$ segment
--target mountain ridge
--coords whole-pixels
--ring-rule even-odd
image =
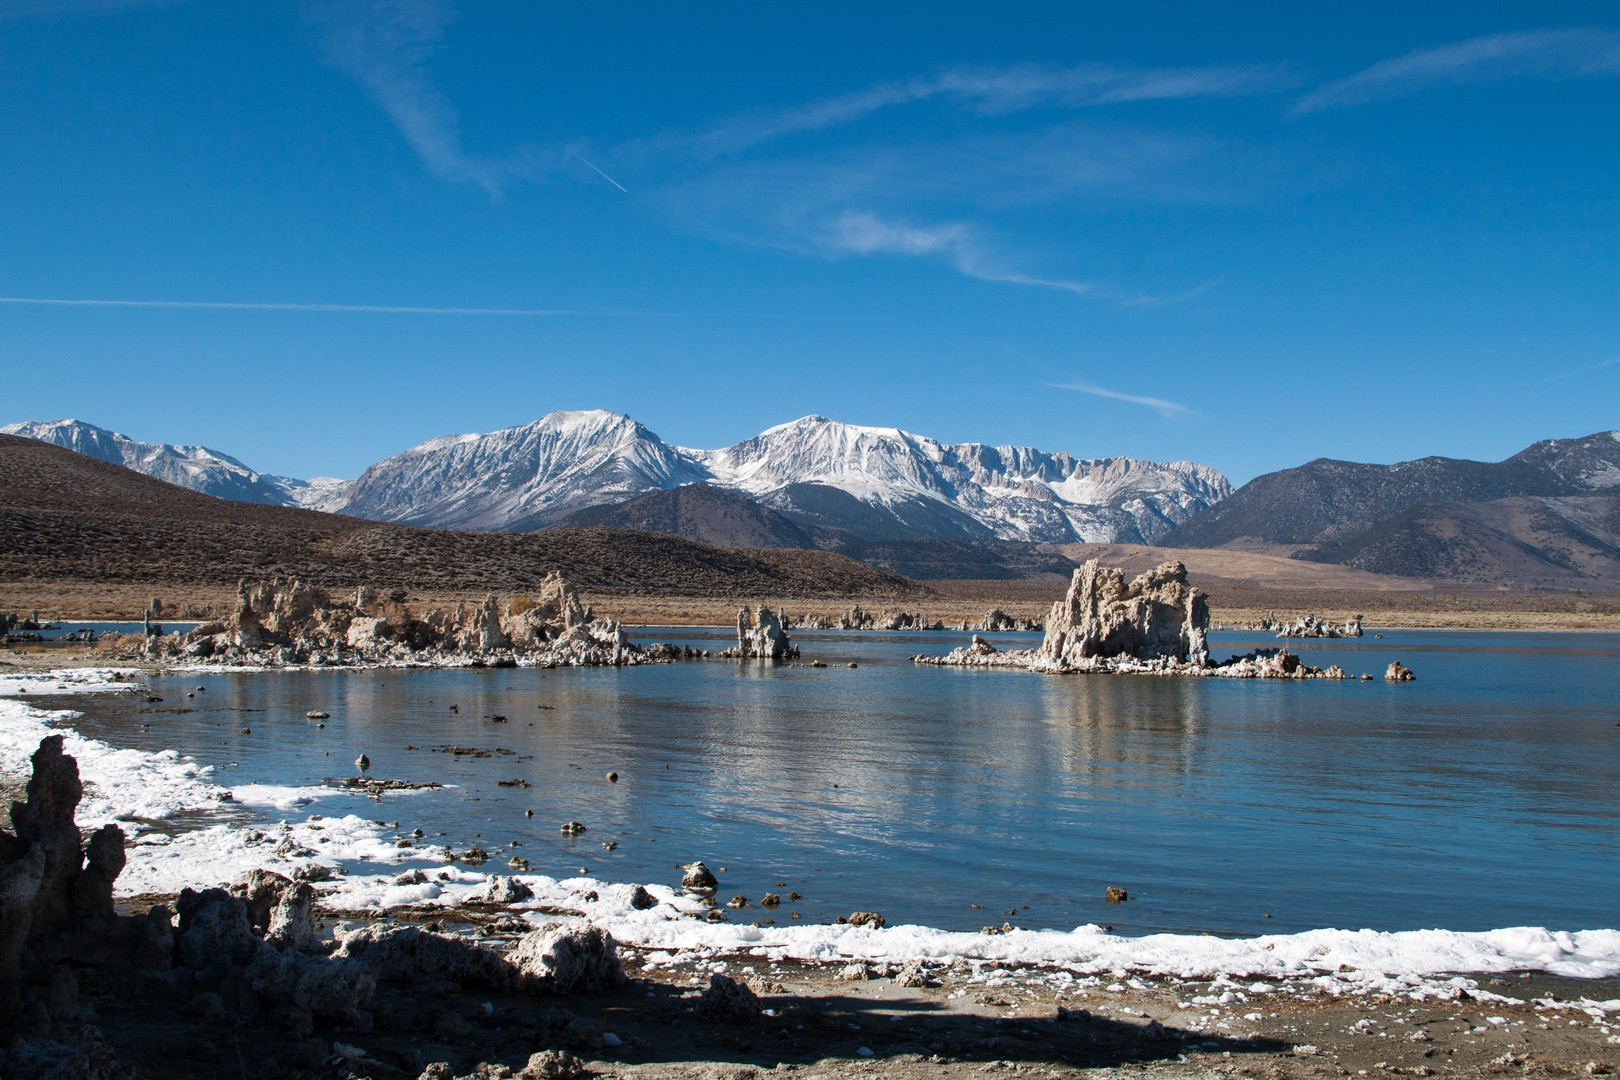
[[[1482,503],[1508,498],[1573,497],[1620,486],[1620,430],[1561,440],[1543,440],[1495,464],[1435,456],[1384,466],[1319,458],[1296,467],[1258,476],[1220,502],[1198,513],[1155,541],[1162,546],[1213,548],[1249,542],[1322,548],[1339,544],[1412,507],[1430,503]]]
[[[699,450],[667,444],[648,429],[622,414],[596,411],[551,413],[530,424],[475,436],[441,437],[378,463],[356,482],[342,512],[382,520],[481,529],[527,530],[552,524],[580,509],[700,482],[745,493],[798,523],[872,532],[1056,541],[1098,538],[1141,540],[1158,535],[1229,493],[1232,487],[1218,471],[1192,462],[1159,463],[1129,458],[1082,459],[1020,447],[967,443],[950,445],[897,429],[844,424],[817,415],[800,418],[723,449]],[[804,505],[833,491],[836,507]],[[565,468],[558,452],[566,447],[570,458]],[[871,520],[852,524],[851,515]]]
[[[304,506],[399,524],[480,531],[530,531],[550,526],[580,510],[698,483],[743,494],[804,528],[836,527],[864,539],[920,539],[934,536],[1050,542],[1148,542],[1230,493],[1231,485],[1217,470],[1189,461],[1162,463],[1123,457],[1087,459],[1025,447],[949,444],[894,428],[850,425],[813,415],[773,427],[729,447],[704,451],[671,445],[631,417],[603,410],[556,411],[527,424],[486,433],[441,435],[376,463],[355,481],[303,481],[257,473],[233,457],[207,448],[144,443],[77,421],[13,424],[0,431],[33,437],[219,497],[273,505]]]

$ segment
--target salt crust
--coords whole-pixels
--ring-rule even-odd
[[[831,925],[763,926],[699,921],[700,902],[659,883],[645,886],[659,906],[638,911],[631,904],[632,885],[521,875],[536,896],[510,909],[534,924],[559,921],[541,906],[582,912],[561,921],[597,924],[621,940],[654,950],[647,959],[654,964],[740,953],[774,959],[970,962],[985,977],[1000,963],[1048,966],[1090,982],[1124,978],[1128,973],[1215,979],[1244,995],[1312,991],[1451,997],[1461,988],[1486,1001],[1499,998],[1454,973],[1491,973],[1535,969],[1577,979],[1620,976],[1620,930],[1551,931],[1536,926],[1467,933],[1443,930],[1392,932],[1329,929],[1238,939],[1170,934],[1123,938],[1090,924],[1070,930],[1017,930],[993,935],[905,925],[876,929]],[[78,824],[89,829],[116,820],[132,833],[127,867],[117,884],[119,894],[166,893],[233,880],[259,866],[286,872],[298,863],[319,862],[339,875],[321,886],[321,902],[330,909],[379,912],[406,905],[452,906],[485,892],[491,875],[444,863],[444,848],[398,848],[393,830],[355,815],[266,823],[265,817],[315,806],[322,798],[345,793],[319,786],[238,785],[228,792],[215,779],[214,770],[174,751],[148,752],[119,748],[80,736],[66,726],[78,713],[33,708],[26,697],[130,690],[110,669],[86,669],[29,676],[0,675],[0,771],[21,775],[44,734],[62,733],[87,785]],[[216,816],[217,824],[169,833],[159,823],[200,811]],[[396,886],[391,880],[409,866],[426,870],[426,883]],[[1619,1000],[1581,1003],[1593,1012],[1620,1012]],[[1279,980],[1243,986],[1229,981],[1238,978]]]

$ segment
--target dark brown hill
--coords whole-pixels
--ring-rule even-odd
[[[1436,457],[1385,465],[1318,459],[1301,466],[1257,477],[1223,500],[1197,514],[1155,543],[1167,547],[1213,548],[1255,542],[1277,545],[1333,546],[1350,540],[1386,520],[1425,503],[1480,503],[1512,498],[1551,498],[1599,493],[1620,482],[1620,433],[1604,432],[1577,439],[1542,441],[1501,462],[1491,463]]]
[[[561,529],[529,534],[467,533],[383,524],[319,512],[228,501],[190,491],[39,441],[0,434],[0,582],[69,582],[85,584],[233,586],[240,576],[295,575],[334,589],[362,584],[436,595],[521,590],[536,585],[550,570],[560,570],[579,586],[599,593],[637,596],[774,597],[919,596],[928,590],[904,578],[829,552],[717,547],[667,535],[616,528]]]
[[[1377,573],[1453,581],[1501,585],[1517,589],[1613,589],[1620,584],[1620,495],[1591,495],[1554,498],[1513,498],[1480,503],[1431,503],[1415,507],[1335,546],[1303,556],[1314,561],[1336,563]]]
[[[613,527],[662,533],[722,546],[739,547],[815,549],[819,546],[810,532],[748,496],[715,487],[706,483],[696,483],[668,490],[652,492],[615,504],[590,507],[564,517],[556,527]]]

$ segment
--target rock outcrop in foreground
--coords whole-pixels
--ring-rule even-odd
[[[970,645],[943,656],[914,656],[914,662],[941,666],[1008,667],[1043,673],[1083,672],[1200,675],[1241,678],[1347,678],[1336,664],[1325,669],[1309,666],[1287,650],[1261,650],[1216,663],[1210,659],[1207,638],[1211,619],[1206,596],[1188,583],[1185,565],[1169,561],[1127,582],[1123,571],[1091,560],[1075,571],[1066,598],[1053,605],[1040,648],[1002,651],[975,634]]]
[[[205,623],[185,635],[104,636],[100,647],[113,656],[249,666],[363,666],[385,664],[512,666],[519,664],[547,667],[626,665],[668,660],[667,650],[654,654],[630,642],[624,628],[611,618],[594,617],[572,586],[554,572],[543,581],[538,597],[519,597],[503,605],[492,594],[479,604],[414,611],[406,606],[403,591],[385,595],[364,586],[342,600],[295,578],[239,583],[235,609],[230,617]]]
[[[125,864],[125,836],[116,825],[105,825],[82,844],[74,814],[83,792],[76,759],[63,753],[63,736],[44,738],[34,756],[27,801],[11,807],[15,833],[0,834],[0,1076],[45,1080],[133,1080],[134,1070],[120,1064],[96,1027],[94,1004],[80,1001],[80,986],[124,999],[183,997],[182,1011],[206,1024],[246,1027],[263,1023],[305,1039],[318,1026],[365,1036],[376,1022],[368,1007],[378,988],[397,984],[414,993],[425,987],[470,987],[502,994],[568,995],[613,990],[627,983],[614,938],[599,927],[566,928],[554,922],[524,934],[507,953],[461,936],[410,926],[371,924],[322,936],[312,918],[312,886],[260,868],[226,888],[184,889],[171,909],[156,905],[142,915],[120,916],[113,909],[112,886]],[[402,1075],[396,1070],[343,1075]]]

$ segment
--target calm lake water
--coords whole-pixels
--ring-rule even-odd
[[[795,640],[827,669],[713,661],[625,669],[318,672],[167,677],[157,684],[165,706],[64,701],[89,712],[73,726],[115,745],[178,750],[220,767],[221,783],[307,784],[353,774],[356,755],[369,754],[373,776],[458,785],[452,789],[401,796],[328,798],[291,816],[352,812],[424,829],[430,840],[497,851],[516,839],[535,873],[677,884],[675,864],[702,858],[721,875],[721,895],[802,892],[797,908],[812,922],[859,909],[957,930],[1002,923],[1064,930],[1091,921],[1122,931],[1286,932],[1318,927],[1475,930],[1530,924],[1568,930],[1620,927],[1620,636],[1395,632],[1378,639],[1294,643],[1310,662],[1378,675],[1376,682],[1285,682],[1090,676],[916,667],[908,657],[965,643],[963,634],[801,634]],[[635,636],[722,648],[724,630],[661,631]],[[1264,635],[1214,634],[1216,655],[1277,643]],[[1418,673],[1416,683],[1384,684],[1381,671],[1396,657]],[[481,759],[433,751],[447,744],[515,752]],[[996,635],[998,647],[1032,644],[1038,635]],[[1103,903],[1110,884],[1133,895],[1125,905]],[[590,830],[571,840],[557,830],[573,818]],[[321,730],[303,716],[314,707],[332,713]],[[496,786],[520,777],[530,788]]]

